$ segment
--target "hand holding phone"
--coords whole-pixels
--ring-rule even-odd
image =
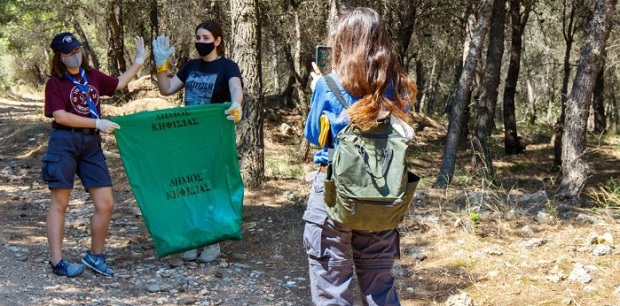
[[[323,45],[317,45],[315,48],[315,61],[321,73],[326,73],[330,70],[330,60],[331,48],[327,46]]]
[[[322,74],[319,68],[315,62],[312,62],[313,71],[310,74],[312,79],[311,82],[310,86],[312,91],[314,91],[314,89],[318,80]]]
[[[315,48],[315,60],[312,64],[313,70],[310,74],[311,74],[312,80],[310,86],[313,92],[316,84],[316,83],[322,74],[329,72],[330,68],[329,66],[330,64],[329,57],[331,52],[331,48],[327,46],[321,45],[317,45]]]

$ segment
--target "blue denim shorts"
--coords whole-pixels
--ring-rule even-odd
[[[112,186],[111,178],[109,172],[101,146],[101,136],[98,134],[85,134],[79,131],[56,129],[51,133],[48,144],[47,150],[43,158],[42,169],[42,178],[48,185],[49,189],[72,189],[74,186],[74,179],[77,174],[86,190],[95,187],[108,187]]]

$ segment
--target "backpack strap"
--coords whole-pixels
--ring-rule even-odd
[[[328,87],[332,92],[345,109],[349,108],[338,86],[335,81],[332,77],[328,75],[323,75],[324,78]]]

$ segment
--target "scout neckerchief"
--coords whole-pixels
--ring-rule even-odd
[[[81,66],[79,69],[81,78],[83,82],[83,84],[79,82],[69,73],[65,73],[65,76],[74,83],[74,84],[84,96],[88,105],[90,112],[90,117],[93,118],[98,119],[99,115],[95,106],[89,94],[89,87],[85,71]]]

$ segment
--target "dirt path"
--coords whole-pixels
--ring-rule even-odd
[[[0,280],[0,305],[259,305],[308,305],[305,261],[300,237],[302,208],[289,202],[281,196],[283,192],[301,182],[280,182],[267,189],[272,193],[257,195],[247,191],[244,215],[244,241],[222,243],[223,256],[211,263],[182,263],[177,256],[157,257],[126,179],[121,161],[111,153],[108,160],[115,186],[116,206],[106,250],[109,262],[116,271],[117,276],[113,278],[97,276],[88,271],[78,278],[70,279],[52,274],[47,262],[48,253],[45,235],[45,219],[49,204],[49,194],[47,188],[40,179],[40,161],[49,133],[49,122],[42,117],[42,101],[15,101],[0,99],[0,220]],[[76,183],[66,220],[64,252],[66,258],[75,261],[89,248],[89,218],[93,211],[92,202],[79,183]],[[105,149],[114,153],[113,139],[104,135]]]

